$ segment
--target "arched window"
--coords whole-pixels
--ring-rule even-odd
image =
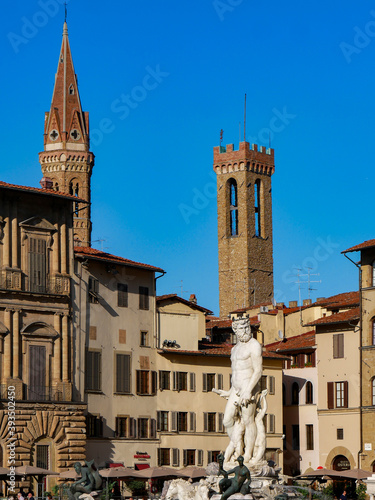
[[[230,236],[238,236],[238,203],[237,184],[234,179],[229,179],[229,198],[230,232]]]
[[[305,403],[308,404],[313,404],[313,386],[311,382],[309,380],[306,384],[306,390],[305,388],[306,394],[306,398]]]
[[[263,217],[262,211],[263,207],[262,206],[262,187],[261,180],[257,179],[254,184],[254,202],[255,224],[255,237],[263,237],[262,230],[262,215]]]
[[[371,384],[372,401],[372,406],[375,406],[375,376],[373,379],[372,377]]]
[[[298,405],[299,403],[299,386],[297,382],[294,382],[292,385],[292,404],[294,405]]]
[[[55,191],[59,191],[59,186],[57,182],[56,182],[54,186]]]
[[[73,195],[77,197],[79,196],[79,184],[77,180],[78,179],[72,179],[69,184],[69,194]],[[78,202],[75,202],[75,212],[77,216],[78,214]]]

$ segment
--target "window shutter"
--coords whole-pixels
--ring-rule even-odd
[[[157,373],[156,371],[152,371],[151,373],[152,377],[152,395],[155,395],[157,391]]]
[[[116,392],[123,393],[130,393],[130,356],[122,354],[116,354]]]
[[[290,359],[288,360],[287,360],[286,364],[286,368],[289,369],[291,368],[291,359]]]
[[[179,466],[179,449],[175,448],[173,448],[172,451],[172,466]]]
[[[189,374],[190,381],[189,382],[189,390],[193,392],[194,391],[196,390],[195,385],[195,373],[193,372]]]
[[[266,375],[262,375],[261,378],[261,390],[263,390],[267,389],[267,377]]]
[[[173,410],[172,414],[171,431],[173,432],[177,432],[178,428],[177,430],[178,416],[178,412],[174,411]]]
[[[298,366],[299,368],[303,368],[305,363],[305,354],[298,354],[297,361]]]
[[[344,381],[344,408],[348,408],[348,381]]]
[[[158,467],[159,466],[163,465],[161,463],[161,450],[159,447],[157,450],[158,463]]]
[[[178,390],[178,386],[177,381],[178,383],[178,372],[175,372],[174,370],[173,375],[173,389],[174,391]]]
[[[120,428],[119,419],[117,416],[115,419],[115,437],[118,437],[120,434]]]
[[[315,350],[311,353],[311,357],[312,367],[315,367],[316,365],[316,352]]]
[[[141,378],[141,371],[139,370],[136,371],[137,379],[137,385],[136,390],[137,394],[140,394],[141,392],[141,385],[142,387]]]
[[[189,431],[191,432],[195,432],[196,428],[196,416],[195,412],[189,412]]]
[[[223,388],[223,375],[221,374],[219,374],[217,375],[218,379],[218,390],[222,390]]]
[[[198,454],[197,463],[198,466],[203,466],[203,450],[198,450]]]
[[[338,342],[339,357],[342,358],[344,357],[344,334],[339,334],[339,344]]]
[[[218,432],[224,432],[224,427],[223,422],[224,414],[222,413],[218,413]]]
[[[269,393],[271,394],[275,394],[275,378],[274,376],[270,376],[269,379]]]
[[[203,392],[207,392],[207,373],[203,373]]]
[[[274,433],[275,431],[275,416],[274,414],[270,414],[269,417],[269,431],[270,433]]]
[[[129,421],[129,438],[136,438],[136,421],[134,418],[130,418]]]
[[[159,411],[157,411],[157,431],[160,431],[161,429],[161,412]]]
[[[203,413],[204,421],[204,432],[208,432],[208,413],[206,412]]]
[[[327,385],[327,403],[328,409],[333,409],[334,407],[334,383],[332,382],[328,382]]]
[[[159,369],[159,389],[161,392],[164,388],[162,373]]]
[[[208,451],[208,464],[212,463],[212,451]]]
[[[150,437],[151,439],[155,439],[156,437],[156,420],[152,418],[150,422]]]
[[[185,448],[183,451],[183,466],[185,466],[186,468],[187,464],[187,451]]]

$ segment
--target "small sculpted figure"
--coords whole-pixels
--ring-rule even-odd
[[[244,465],[244,459],[241,455],[237,459],[239,465],[232,469],[233,470],[226,471],[222,468],[223,464],[224,457],[219,455],[218,459],[220,467],[220,473],[225,477],[219,482],[220,493],[222,493],[221,500],[225,500],[235,493],[240,493],[244,495],[248,494],[250,490],[251,477],[249,469]],[[234,478],[228,478],[228,475],[235,473]]]
[[[74,465],[74,469],[76,470],[77,474],[81,474],[81,478],[73,483],[68,491],[69,499],[72,500],[78,500],[81,494],[91,494],[95,490],[101,489],[102,483],[102,479],[94,465],[94,460],[89,462],[85,462],[85,466],[82,466],[80,462],[76,462]]]

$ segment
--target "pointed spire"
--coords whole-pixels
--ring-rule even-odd
[[[65,21],[63,27],[63,33],[62,42],[56,76],[50,112],[47,113],[45,125],[45,150],[71,150],[89,151],[88,123],[88,114],[82,112],[77,80],[75,72],[69,43],[67,22]]]

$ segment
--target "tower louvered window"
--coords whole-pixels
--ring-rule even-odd
[[[261,186],[261,182],[259,179],[255,182],[254,187],[254,201],[255,223],[255,235],[256,237],[260,237],[262,236],[261,231],[261,198],[260,194]]]
[[[238,236],[238,201],[237,184],[234,179],[229,179],[229,205],[230,207],[229,212],[230,218],[230,236]]]

